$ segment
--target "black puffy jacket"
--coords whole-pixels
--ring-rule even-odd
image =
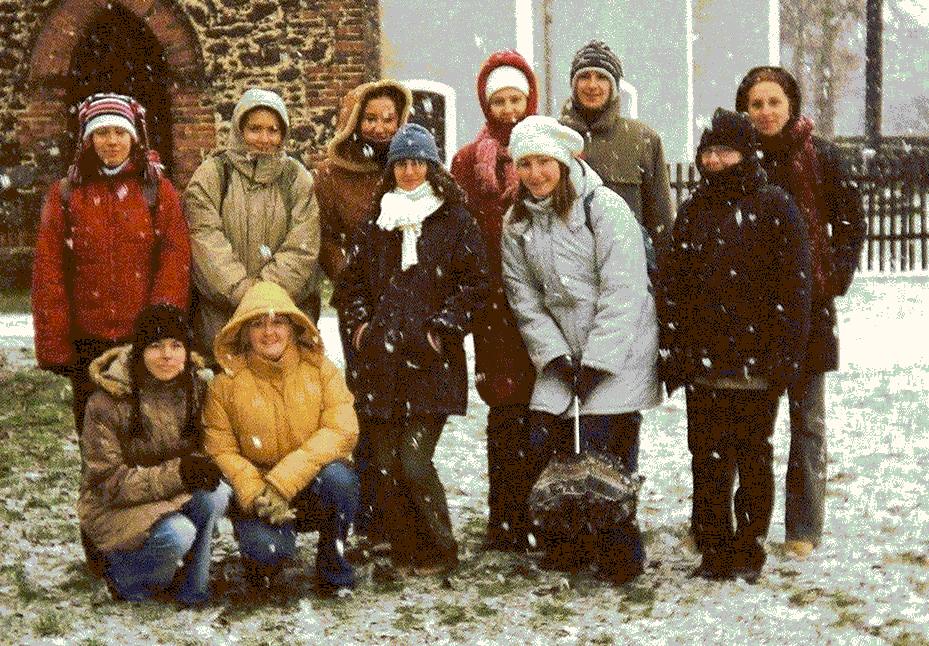
[[[754,156],[735,167],[705,177],[695,193],[681,206],[672,234],[672,248],[660,271],[658,309],[661,322],[662,370],[669,390],[699,378],[710,380],[749,377],[763,379],[780,392],[798,376],[809,332],[811,279],[809,247],[805,225],[792,199],[782,190],[766,183],[765,175]]]

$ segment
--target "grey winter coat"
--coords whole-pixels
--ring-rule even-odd
[[[628,205],[616,194],[605,187],[597,174],[585,162],[574,160],[570,177],[578,194],[566,224],[545,202],[526,202],[531,218],[511,223],[513,210],[509,210],[502,240],[504,282],[508,299],[533,362],[539,374],[529,408],[557,415],[567,411],[572,398],[569,386],[545,369],[554,358],[567,354],[583,364],[608,373],[581,407],[581,414],[620,414],[654,406],[661,402],[660,384],[657,377],[658,329],[654,300],[649,290],[645,251],[641,229]],[[588,229],[583,199],[596,189],[590,207],[590,225]]]

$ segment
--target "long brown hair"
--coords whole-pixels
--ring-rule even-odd
[[[578,196],[573,184],[570,179],[570,171],[562,162],[558,161],[560,172],[560,177],[558,182],[550,196],[552,200],[551,204],[552,208],[562,220],[567,220],[573,203]],[[533,199],[532,194],[521,181],[516,193],[510,222],[519,222],[530,218],[530,213],[524,203],[525,199]]]
[[[464,205],[465,201],[465,196],[463,191],[445,168],[434,163],[426,161],[427,167],[426,180],[431,186],[436,195],[442,198],[448,206]],[[394,164],[388,164],[382,175],[376,195],[372,202],[373,208],[379,208],[381,198],[396,188],[396,181],[393,171]]]

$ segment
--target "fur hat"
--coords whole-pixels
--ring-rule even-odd
[[[578,76],[587,71],[594,70],[605,74],[611,83],[612,97],[618,96],[618,87],[623,75],[621,61],[604,42],[597,40],[592,40],[578,50],[572,62],[570,76],[572,92],[575,88]]]
[[[431,162],[438,166],[442,165],[434,137],[427,129],[418,124],[412,123],[403,126],[397,131],[391,141],[386,164],[390,165],[399,160],[412,159]]]
[[[704,149],[713,146],[725,146],[741,153],[744,159],[755,155],[759,145],[757,134],[747,114],[728,111],[720,107],[716,109],[713,116],[711,126],[703,131],[697,151],[698,158]]]
[[[516,89],[528,97],[530,88],[529,81],[524,73],[515,67],[507,65],[502,65],[493,69],[487,77],[485,88],[485,99],[489,101],[493,94],[501,89],[508,88]]]
[[[566,166],[570,167],[571,160],[582,152],[584,148],[584,139],[574,130],[561,124],[554,117],[535,115],[531,115],[522,120],[513,128],[510,138],[509,151],[514,162],[529,155],[541,155],[555,158]]]
[[[745,76],[738,87],[736,95],[735,108],[737,112],[748,112],[748,95],[751,89],[758,83],[766,81],[777,83],[783,90],[787,97],[790,108],[790,116],[791,120],[795,119],[800,116],[801,104],[801,94],[799,86],[795,78],[785,68],[774,66],[759,66],[751,69]]]
[[[134,101],[131,97],[112,93],[102,93],[90,96],[79,107],[78,115],[81,141],[87,141],[95,130],[104,127],[115,126],[127,131],[135,142],[139,142],[139,135],[136,129],[135,124],[137,115],[133,105]]]

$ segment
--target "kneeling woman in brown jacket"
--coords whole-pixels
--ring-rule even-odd
[[[320,531],[316,562],[318,591],[329,595],[354,586],[353,570],[343,555],[342,545],[357,508],[359,480],[347,462],[357,441],[358,427],[351,396],[342,374],[324,354],[318,329],[279,285],[260,281],[246,292],[232,318],[215,339],[214,354],[223,371],[211,384],[204,410],[205,446],[233,487],[236,502],[231,513],[247,576],[257,583],[277,573],[296,552],[296,532]]]
[[[124,600],[141,601],[169,587],[180,565],[185,571],[175,597],[184,605],[207,602],[212,533],[218,519],[224,514],[230,495],[229,486],[220,481],[220,470],[206,457],[197,453],[201,442],[200,405],[205,386],[194,370],[203,363],[189,352],[192,337],[183,313],[174,306],[161,304],[144,308],[136,322],[133,344],[112,349],[91,363],[89,373],[99,388],[88,401],[81,438],[82,480],[77,509],[82,531],[104,557],[106,578],[113,596]]]

